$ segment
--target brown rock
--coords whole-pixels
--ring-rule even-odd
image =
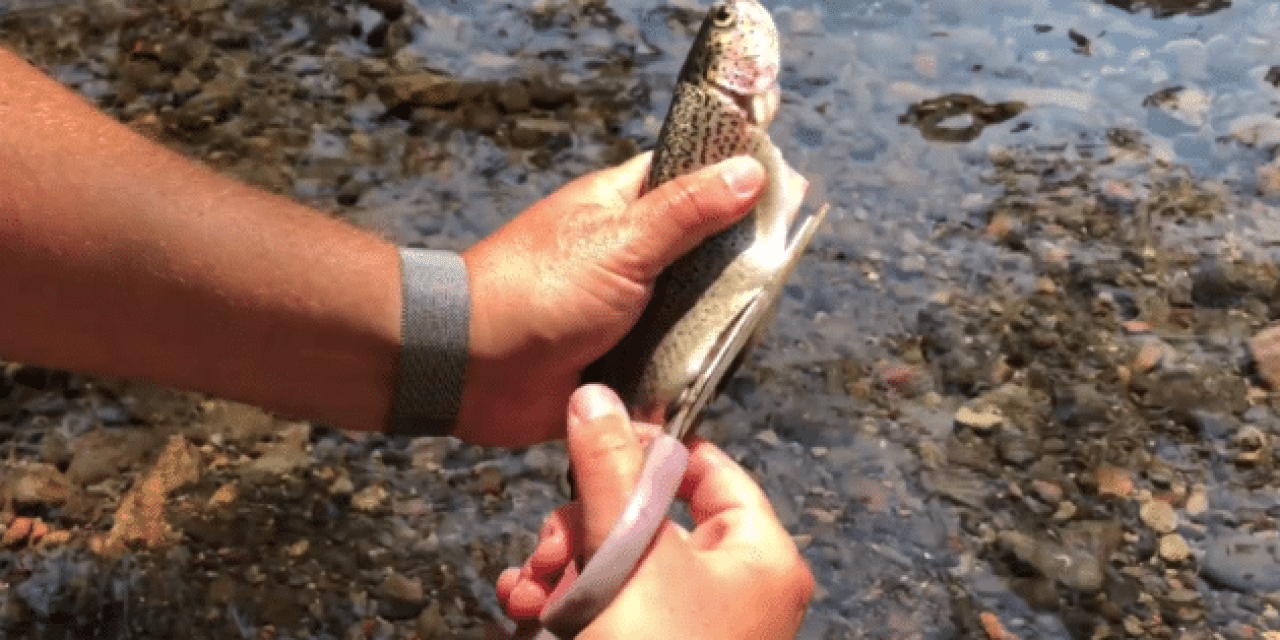
[[[479,96],[485,89],[484,84],[429,72],[411,74],[386,78],[376,92],[379,98],[389,109],[406,104],[413,106],[446,107]]]
[[[29,544],[33,545],[37,544],[49,533],[50,529],[47,523],[43,522],[41,518],[35,518],[32,524],[27,540]]]
[[[332,494],[336,496],[351,496],[354,491],[354,484],[348,475],[342,474],[330,485],[329,489]]]
[[[1250,350],[1259,374],[1273,390],[1280,389],[1280,324],[1269,327],[1256,334],[1249,343]]]
[[[573,101],[575,97],[575,92],[565,85],[552,82],[544,78],[535,78],[528,87],[531,102],[536,106],[543,109],[553,110]]]
[[[527,87],[516,81],[510,81],[502,84],[496,91],[494,95],[498,103],[505,112],[510,113],[528,111],[531,106],[531,99]]]
[[[234,505],[239,496],[239,492],[236,486],[232,483],[227,483],[218,488],[210,497],[206,505],[208,509],[213,510],[222,509]]]
[[[1135,487],[1130,473],[1126,470],[1108,466],[1098,467],[1095,473],[1097,481],[1099,497],[1114,497],[1125,498],[1132,494]]]
[[[278,476],[309,465],[312,461],[312,455],[306,448],[310,438],[310,426],[305,423],[298,423],[290,426],[282,432],[280,442],[263,446],[263,454],[246,470],[255,475]]]
[[[1160,340],[1150,340],[1143,343],[1133,362],[1133,370],[1147,374],[1170,360],[1174,354],[1172,348]]]
[[[1266,460],[1268,448],[1267,437],[1263,431],[1252,425],[1246,425],[1233,435],[1232,443],[1238,450],[1235,459],[1236,463],[1243,466],[1251,466]]]
[[[90,546],[94,552],[104,556],[116,556],[131,547],[158,548],[169,542],[170,527],[167,521],[165,496],[149,491],[134,490],[125,495],[116,513],[114,527],[107,533],[94,539]]]
[[[978,433],[985,433],[990,431],[1001,424],[1004,420],[1003,416],[997,411],[989,407],[985,407],[976,410],[966,406],[959,409],[954,417],[956,423],[969,427]]]
[[[396,573],[391,573],[381,585],[381,592],[384,597],[407,602],[423,603],[425,599],[423,586],[421,578],[410,579]]]
[[[1038,496],[1048,504],[1055,505],[1059,503],[1065,495],[1060,485],[1055,483],[1043,480],[1032,480],[1032,487]]]
[[[1130,320],[1121,323],[1122,328],[1129,334],[1133,335],[1138,334],[1145,334],[1150,333],[1152,329],[1149,322],[1138,320]]]
[[[165,495],[184,486],[198,481],[201,473],[199,455],[195,447],[182,436],[173,436],[144,480],[143,485],[158,493]]]
[[[482,463],[474,469],[478,479],[478,487],[481,493],[488,495],[498,495],[502,493],[505,482],[505,477],[501,468],[495,465]]]
[[[351,500],[352,507],[357,510],[368,513],[376,513],[381,511],[387,507],[390,495],[388,490],[380,484],[373,484],[366,487],[353,495]]]
[[[232,442],[249,443],[269,438],[280,430],[272,416],[255,407],[238,403],[222,401],[214,401],[203,405],[202,420],[205,431],[210,434],[219,433]]]
[[[306,555],[310,547],[310,542],[304,538],[290,545],[286,549],[287,555],[292,558],[300,558]]]
[[[5,530],[3,536],[0,536],[0,547],[13,547],[25,541],[30,533],[34,524],[34,519],[27,517],[18,517],[13,520]]]
[[[443,465],[448,454],[448,444],[444,439],[423,437],[411,440],[409,450],[413,467],[420,470],[429,471],[437,470]]]
[[[63,529],[61,530],[50,531],[47,535],[44,536],[41,542],[41,547],[47,548],[52,547],[59,547],[67,545],[73,537],[72,531]]]
[[[0,505],[7,511],[12,511],[16,507],[46,506],[55,507],[63,507],[66,512],[75,514],[77,520],[83,519],[91,507],[90,502],[79,487],[70,482],[57,468],[46,464],[29,464],[9,468],[0,482]]]
[[[1184,509],[1188,515],[1198,515],[1202,513],[1206,510],[1208,505],[1207,496],[1203,485],[1197,485],[1192,490],[1186,501]]]
[[[415,622],[415,630],[423,640],[436,640],[450,636],[451,631],[443,616],[439,600],[435,600],[420,613]]]
[[[510,142],[514,147],[526,149],[532,149],[544,146],[554,137],[569,136],[572,132],[572,126],[564,122],[545,118],[525,117],[520,117],[515,120],[510,132]]]
[[[1145,524],[1153,530],[1159,533],[1172,533],[1177,527],[1177,514],[1167,502],[1161,500],[1153,499],[1143,503],[1140,509],[1140,517]]]
[[[72,482],[83,486],[97,483],[142,462],[158,442],[153,431],[139,429],[97,429],[78,438],[72,446],[72,457],[65,475]]]
[[[1273,197],[1280,193],[1280,163],[1272,162],[1258,167],[1255,177],[1257,186],[1259,193],[1265,197]]]
[[[133,547],[155,549],[165,546],[175,539],[167,518],[167,498],[170,493],[188,484],[197,482],[200,476],[199,455],[194,446],[181,436],[173,436],[148,474],[123,497],[115,515],[114,526],[109,532],[94,539],[90,546],[98,555],[113,556]]]
[[[1017,640],[1017,636],[1005,629],[996,614],[989,612],[984,612],[979,615],[984,630],[989,640]]]
[[[190,98],[178,109],[174,111],[173,117],[176,124],[186,130],[194,132],[203,131],[216,124],[227,121],[240,107],[240,99],[236,94],[217,88],[211,84],[206,84],[203,91]]]
[[[1164,535],[1160,540],[1159,545],[1159,555],[1168,562],[1181,562],[1186,560],[1190,555],[1190,551],[1187,543],[1181,536],[1175,533]]]

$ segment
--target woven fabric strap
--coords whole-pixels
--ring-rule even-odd
[[[455,425],[459,409],[468,359],[470,304],[469,283],[465,265],[460,255],[452,252],[405,248],[400,248],[402,294],[401,345],[394,397],[388,423],[388,434],[411,436],[440,436],[449,434]]]

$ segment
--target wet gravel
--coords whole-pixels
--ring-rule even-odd
[[[1280,10],[1269,3],[1020,1],[974,6],[949,1],[773,6],[786,42],[783,109],[772,135],[834,207],[780,308],[778,326],[711,409],[703,431],[755,474],[811,565],[820,585],[801,637],[988,638],[1267,638],[1280,633],[1280,500],[1276,499],[1280,339],[1276,260],[1280,237],[1276,46],[1280,45]],[[503,625],[491,587],[499,572],[531,551],[542,516],[567,498],[559,443],[513,451],[473,447],[448,439],[391,439],[278,419],[252,408],[191,394],[8,362],[0,376],[0,637],[492,637]],[[212,0],[172,3],[12,1],[0,4],[0,40],[138,131],[239,178],[323,208],[405,244],[462,249],[571,178],[651,146],[700,11],[694,3],[543,1],[522,5],[384,1],[331,5]]]

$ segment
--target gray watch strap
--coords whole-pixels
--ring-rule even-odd
[[[388,422],[388,433],[392,435],[421,436],[446,436],[454,428],[460,406],[464,378],[468,362],[470,299],[468,275],[461,255],[452,252],[405,248],[400,248],[402,302],[401,323],[401,347],[393,401]]]

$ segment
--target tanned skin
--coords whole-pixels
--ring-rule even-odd
[[[226,178],[138,134],[95,108],[12,53],[0,49],[0,269],[0,355],[8,360],[151,381],[199,391],[354,430],[381,430],[387,422],[400,343],[400,276],[396,246],[317,210]],[[660,269],[703,239],[745,215],[764,181],[761,169],[752,161],[729,163],[639,197],[647,154],[616,168],[592,174],[568,184],[465,253],[472,293],[470,360],[456,435],[470,442],[513,446],[564,437],[564,408],[584,366],[605,352],[634,324]]]

